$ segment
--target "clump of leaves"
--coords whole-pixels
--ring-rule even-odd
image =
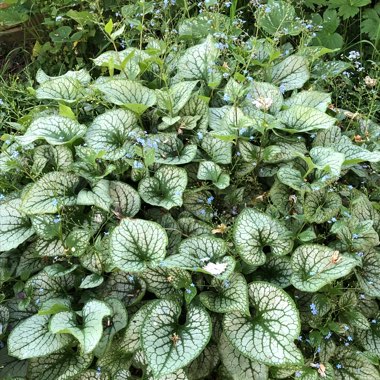
[[[39,70],[34,95],[45,107],[39,114],[20,120],[17,136],[4,135],[0,157],[1,183],[8,183],[0,200],[0,234],[2,301],[0,305],[1,331],[7,341],[1,352],[1,378],[60,379],[267,379],[294,378],[379,379],[378,362],[380,276],[378,191],[380,152],[376,140],[380,127],[367,119],[366,141],[358,141],[330,109],[331,95],[313,87],[315,68],[310,50],[303,48],[287,53],[268,54],[265,43],[247,43],[240,52],[255,58],[234,71],[216,37],[209,34],[190,41],[186,47],[172,51],[158,39],[150,41],[146,49],[133,47],[104,52],[93,61],[104,73],[96,79],[83,69],[52,78]],[[113,34],[113,25],[107,25],[107,33]]]

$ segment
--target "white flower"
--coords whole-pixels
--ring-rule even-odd
[[[371,88],[376,86],[377,84],[377,80],[370,77],[371,76],[366,76],[364,79],[364,81],[367,87],[371,87]]]
[[[252,101],[253,105],[260,109],[267,111],[271,106],[273,103],[273,99],[269,97],[258,97],[258,98]]]
[[[202,268],[204,270],[208,272],[213,275],[218,275],[222,273],[226,270],[228,264],[226,263],[216,263],[209,262],[207,265]]]

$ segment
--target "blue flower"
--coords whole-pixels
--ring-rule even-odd
[[[229,77],[229,73],[223,73],[223,78],[227,79]]]
[[[230,281],[228,280],[224,280],[223,283],[223,287],[225,288],[229,288],[230,284]]]
[[[283,84],[282,83],[279,87],[279,92],[280,90],[281,94],[284,94],[286,90],[286,86]]]
[[[343,326],[345,331],[348,331],[350,329],[349,326],[345,325]]]
[[[348,336],[347,339],[349,341],[353,341],[353,340],[352,336]]]
[[[205,215],[206,213],[207,212],[203,209],[202,209],[197,212],[201,215]]]
[[[140,169],[144,168],[144,164],[142,162],[135,160],[133,163],[133,168],[136,169]]]
[[[318,313],[317,307],[316,307],[315,303],[312,303],[311,305],[310,303],[310,307],[312,315],[317,315]]]
[[[295,377],[298,378],[302,376],[302,371],[296,371],[295,373]]]
[[[211,196],[207,198],[207,203],[210,204],[211,204],[214,199],[214,198],[215,197]]]
[[[193,292],[189,289],[187,289],[185,290],[187,294],[191,294]]]
[[[298,336],[297,340],[300,341],[304,340],[303,339],[302,335],[301,335],[299,336]]]
[[[358,239],[360,236],[360,235],[355,233],[353,234],[352,235],[353,240],[354,239]]]
[[[191,282],[190,287],[195,287],[195,285],[196,284],[192,283]]]
[[[60,223],[61,219],[60,221],[60,217],[58,214],[53,220],[54,223],[56,224]]]
[[[337,365],[336,363],[336,368],[339,369],[343,368],[342,367],[342,366],[339,362]]]
[[[360,252],[362,251],[358,252],[355,254],[359,257],[363,257],[364,256],[364,252]]]
[[[202,140],[203,138],[203,133],[201,132],[197,132],[197,136],[199,140]]]
[[[54,198],[51,203],[52,203],[53,206],[57,206],[58,204],[58,200],[55,198]]]
[[[330,339],[332,335],[333,334],[329,331],[327,335],[325,337],[326,340]]]
[[[229,102],[231,98],[230,97],[228,94],[224,94],[223,99],[225,102]]]
[[[0,193],[0,201],[4,200],[5,199],[5,195]]]
[[[3,99],[0,99],[0,106],[3,105],[4,105],[4,103]]]
[[[348,189],[351,190],[353,189],[353,186],[352,185],[348,185]]]
[[[137,136],[136,141],[142,145],[142,146],[146,146],[145,145],[146,142],[144,138],[138,137]]]

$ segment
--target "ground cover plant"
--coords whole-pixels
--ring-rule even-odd
[[[107,43],[84,69],[76,66],[56,76],[40,68],[23,83],[12,76],[3,79],[5,86],[1,96],[0,209],[0,337],[0,379],[115,379],[188,380],[215,379],[379,379],[380,331],[379,175],[378,72],[378,35],[373,22],[379,10],[367,1],[307,1],[302,6],[283,1],[222,2],[218,1],[190,2],[189,1],[130,2],[116,10],[117,14],[103,13],[99,1],[92,21]],[[351,32],[344,36],[339,23],[358,21],[363,7],[363,32],[369,35],[366,61],[357,50],[340,51]]]

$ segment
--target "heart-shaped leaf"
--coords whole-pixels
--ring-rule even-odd
[[[185,105],[189,100],[196,85],[197,85],[198,81],[192,81],[180,82],[175,84],[167,90],[156,90],[157,99],[158,107],[164,111],[168,111],[170,115],[176,115]]]
[[[211,161],[204,161],[200,163],[197,176],[198,179],[208,181],[206,180],[212,181],[215,186],[219,189],[224,189],[229,186],[230,182],[230,178],[229,174],[221,172],[223,171],[218,165]]]
[[[129,217],[133,217],[140,211],[141,203],[140,197],[138,193],[134,188],[127,184],[123,182],[115,181],[110,181],[109,188],[109,192],[112,202],[112,206],[115,211],[123,216]]]
[[[342,203],[340,196],[335,193],[322,190],[308,193],[305,199],[304,204],[304,210],[305,216],[309,222],[319,223],[323,223],[328,221],[333,217],[337,215],[340,210]]]
[[[113,231],[110,240],[110,253],[111,259],[116,267],[126,272],[130,271],[135,272],[143,271],[148,265],[153,267],[158,265],[165,257],[166,253],[166,247],[168,243],[168,238],[164,229],[158,224],[154,222],[138,219],[123,219],[120,224]]]
[[[134,105],[142,106],[141,110],[145,110],[148,108],[153,106],[156,102],[156,96],[153,90],[150,89],[137,82],[120,78],[114,79],[106,81],[102,83],[96,84],[96,88],[100,90],[103,94],[104,99],[109,102],[114,104],[124,106],[132,110],[130,107]]]
[[[82,96],[83,92],[83,86],[77,79],[63,76],[43,82],[36,91],[36,97],[39,99],[53,100],[60,101],[64,101],[68,103],[74,103]]]
[[[24,359],[38,357],[42,357],[58,351],[69,344],[72,340],[72,337],[62,334],[55,334],[49,331],[48,326],[50,316],[44,315],[33,315],[17,325],[8,338],[8,350],[9,354],[16,357],[21,360]]]
[[[210,291],[203,291],[200,295],[200,300],[205,307],[210,310],[217,313],[226,313],[234,311],[238,311],[242,313],[248,313],[248,288],[244,277],[240,274],[234,273],[229,279],[223,280],[213,279],[210,286],[218,292]]]
[[[96,117],[88,129],[85,138],[85,140],[89,146],[97,152],[104,152],[103,158],[110,160],[117,160],[123,157],[128,153],[134,155],[133,138],[139,134],[140,128],[137,124],[137,118],[131,111],[119,109],[107,111],[97,117]]]
[[[231,376],[233,380],[237,380],[268,379],[268,369],[265,365],[258,362],[250,359],[244,356],[241,352],[234,348],[231,344],[227,339],[224,334],[222,334],[219,343],[219,352],[223,363],[228,372]]]
[[[311,91],[301,91],[287,99],[286,98],[285,105],[289,107],[294,105],[298,105],[310,107],[314,108],[322,112],[325,112],[329,104],[331,104],[331,95],[328,93],[310,90]]]
[[[43,139],[52,145],[56,145],[69,144],[84,136],[86,132],[86,126],[82,125],[75,121],[66,117],[56,115],[54,116],[49,116],[41,117],[32,122],[24,135],[17,138],[17,139],[22,145],[26,145],[38,140]]]
[[[268,33],[274,36],[288,35],[292,35],[292,36],[300,34],[302,30],[301,20],[298,20],[295,9],[292,5],[284,1],[269,0],[266,4],[265,13],[263,14],[256,14],[257,24],[262,28]],[[263,8],[258,8],[256,13],[263,12]]]
[[[110,348],[114,338],[115,334],[126,327],[128,319],[128,315],[125,307],[122,301],[115,298],[107,298],[107,305],[111,308],[112,312],[111,316],[107,320],[106,327],[104,326],[103,334],[93,353],[97,357],[102,357]]]
[[[162,267],[173,268],[181,268],[211,274],[220,279],[226,279],[234,271],[235,261],[231,256],[225,256],[227,251],[226,243],[221,239],[211,236],[197,236],[183,240],[178,249],[178,254],[168,256],[161,264]]]
[[[105,299],[116,298],[121,301],[124,305],[129,306],[133,305],[137,303],[144,297],[146,289],[146,285],[144,281],[139,277],[135,275],[130,274],[126,272],[113,272],[108,278],[102,286],[100,292],[101,296]]]
[[[10,250],[17,247],[30,237],[34,232],[30,222],[26,216],[20,211],[21,201],[20,199],[14,199],[0,204],[0,252]]]
[[[158,135],[153,138],[156,142],[157,146],[155,150],[155,162],[161,164],[175,165],[179,165],[189,163],[194,160],[197,150],[197,146],[194,144],[189,144],[185,146],[184,145],[181,140],[176,137],[176,134],[163,133]]]
[[[193,361],[190,364],[186,369],[187,377],[183,377],[184,380],[188,379],[195,380],[202,380],[208,377],[212,373],[214,369],[217,365],[219,361],[219,356],[216,344],[209,343],[205,348],[199,356]]]
[[[285,127],[279,127],[290,133],[299,133],[321,129],[326,129],[330,128],[335,124],[336,120],[332,117],[314,108],[302,105],[292,105],[289,109],[279,112],[278,116],[281,121],[287,126]]]
[[[82,310],[82,320],[83,318],[82,326],[78,325],[76,317],[76,313],[67,311],[55,314],[50,321],[49,326],[50,331],[55,334],[69,334],[75,337],[79,342],[81,346],[81,350],[82,354],[88,354],[93,351],[101,338],[103,331],[102,321],[104,317],[112,315],[112,310],[106,303],[96,300],[91,300],[85,304]]]
[[[355,258],[345,254],[341,254],[337,251],[325,246],[313,244],[303,245],[297,248],[292,255],[292,266],[293,270],[292,279],[292,284],[297,288],[303,291],[310,292],[315,292],[327,284],[337,279],[348,275],[358,263]]]
[[[198,306],[190,306],[186,318],[185,324],[180,324],[178,319],[181,313],[181,308],[175,301],[163,300],[158,302],[153,306],[144,323],[141,333],[141,339],[143,350],[150,367],[157,378],[174,372],[188,364],[200,354],[207,344],[211,336],[211,321],[207,312],[202,308]]]
[[[183,168],[179,168],[172,166],[162,166],[155,172],[154,177],[145,178],[140,181],[138,190],[141,197],[146,203],[162,207],[166,209],[170,209],[178,206],[182,206],[182,199],[183,193],[187,185],[187,173]]]
[[[230,164],[232,160],[232,143],[228,141],[224,141],[216,137],[213,137],[210,133],[205,134],[201,133],[202,134],[197,136],[201,138],[201,147],[207,154],[214,163],[219,164]]]
[[[74,206],[76,203],[76,198],[75,191],[79,183],[79,178],[72,174],[61,172],[49,172],[32,185],[23,195],[21,208],[28,214],[41,214],[56,213],[64,206]]]
[[[177,69],[179,77],[188,80],[195,80],[202,79],[209,83],[213,76],[208,73],[208,69],[213,67],[219,55],[219,50],[215,47],[215,42],[212,36],[208,36],[206,40],[202,43],[188,48],[178,61]]]
[[[283,87],[285,91],[297,89],[302,87],[310,77],[308,66],[308,60],[304,57],[295,55],[291,55],[285,59],[281,62],[275,65],[270,69],[269,73],[270,81],[275,84]]]
[[[334,361],[336,362],[334,371],[335,379],[340,380],[345,380],[349,379],[356,380],[377,380],[379,377],[379,372],[377,369],[365,355],[359,351],[347,350],[339,349],[335,356]]]
[[[361,288],[364,292],[366,294],[373,297],[380,297],[380,255],[374,248],[363,254],[362,265],[356,269],[356,275],[358,279]]]
[[[292,249],[293,245],[290,232],[280,223],[269,216],[254,209],[245,209],[238,217],[235,222],[233,234],[236,247],[239,254],[246,263],[259,266],[264,264],[266,260],[266,253],[271,253],[276,256],[286,255]]]
[[[302,363],[303,358],[301,353],[295,345],[294,340],[299,336],[300,328],[300,321],[297,308],[290,296],[284,291],[269,283],[261,282],[254,282],[248,285],[249,291],[249,300],[252,307],[252,316],[246,316],[240,313],[236,312],[229,313],[225,315],[223,323],[223,330],[231,344],[246,357],[255,361],[272,366],[281,366]]]
[[[109,211],[112,200],[110,196],[110,182],[104,179],[96,183],[94,187],[90,190],[84,189],[80,191],[77,197],[77,204],[82,205],[95,206],[104,210]]]
[[[88,85],[91,81],[91,77],[88,71],[84,69],[83,69],[76,71],[70,70],[65,73],[65,74],[58,76],[50,76],[45,73],[42,69],[38,69],[37,73],[36,74],[36,81],[40,84],[42,84],[51,80],[53,80],[61,78],[70,78],[74,79],[78,81],[83,85]]]
[[[32,378],[43,380],[63,380],[72,377],[76,378],[80,373],[90,366],[93,359],[93,355],[79,355],[74,352],[66,351],[68,352],[60,352],[52,354],[46,357],[43,357],[30,360],[28,371],[28,375]]]

